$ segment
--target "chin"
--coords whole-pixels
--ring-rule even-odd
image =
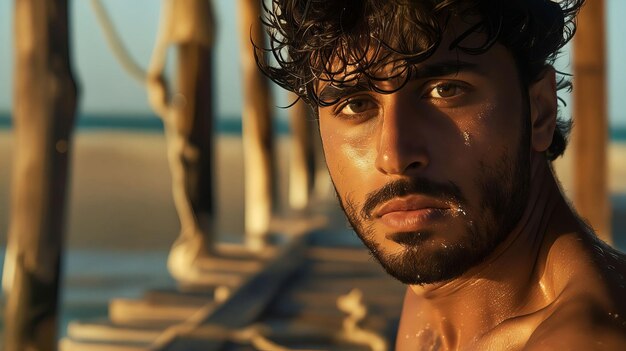
[[[484,246],[474,239],[472,234],[466,233],[460,241],[452,243],[448,240],[442,241],[436,239],[436,235],[431,232],[389,233],[383,243],[376,242],[370,238],[359,235],[364,243],[370,250],[373,257],[379,262],[386,272],[404,284],[413,285],[420,285],[444,282],[458,277],[484,259],[492,251],[490,245]]]

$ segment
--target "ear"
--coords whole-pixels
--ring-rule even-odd
[[[529,102],[531,129],[531,144],[534,151],[541,152],[546,151],[552,142],[554,131],[556,127],[557,107],[556,82],[556,76],[555,69],[551,66],[546,66],[537,80],[531,83],[529,87]]]

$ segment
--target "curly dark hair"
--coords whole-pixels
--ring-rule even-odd
[[[454,16],[473,19],[474,25],[455,39],[449,47],[471,54],[482,54],[497,42],[505,46],[513,55],[524,88],[539,78],[546,66],[553,64],[562,48],[573,36],[576,28],[575,18],[585,0],[561,0],[557,2],[549,0],[271,0],[270,5],[264,5],[262,20],[269,36],[269,48],[256,47],[255,54],[258,65],[265,74],[280,86],[295,93],[313,107],[330,105],[336,102],[321,101],[317,90],[319,81],[326,81],[332,84],[346,84],[348,80],[366,79],[372,89],[377,91],[376,82],[398,77],[408,80],[414,65],[428,59],[439,46],[450,19]],[[546,152],[547,158],[552,161],[564,152],[572,122],[559,117],[552,143]],[[474,47],[462,46],[463,39],[476,32],[483,33],[486,39],[481,45]],[[397,75],[382,77],[376,75],[380,68],[389,64],[399,68]],[[572,85],[567,75],[557,71],[559,75],[557,90],[571,90]]]

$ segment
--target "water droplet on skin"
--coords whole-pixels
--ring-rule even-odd
[[[463,134],[464,143],[466,146],[470,146],[471,144],[471,139],[470,134],[466,131],[464,131]]]
[[[482,109],[477,115],[477,119],[480,120],[481,120],[487,116],[487,115],[492,113],[495,108],[495,105],[490,103],[485,103],[487,104],[483,104]]]
[[[462,215],[465,216],[467,215],[466,211],[462,208],[461,207],[457,207],[457,208],[453,210],[453,214],[454,216],[458,216]]]
[[[445,249],[447,249],[447,245],[443,243],[441,243],[441,247]]]

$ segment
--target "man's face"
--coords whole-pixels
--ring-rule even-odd
[[[529,179],[530,132],[526,94],[522,91],[513,58],[503,46],[496,44],[486,54],[469,55],[442,44],[436,54],[415,67],[418,73],[398,91],[390,94],[382,94],[362,88],[342,88],[320,85],[320,97],[329,100],[341,98],[335,105],[319,108],[320,128],[327,164],[340,201],[352,226],[373,255],[390,274],[406,284],[424,284],[448,280],[458,276],[488,256],[516,225],[525,209]],[[379,83],[382,88],[393,89],[393,82]]]

